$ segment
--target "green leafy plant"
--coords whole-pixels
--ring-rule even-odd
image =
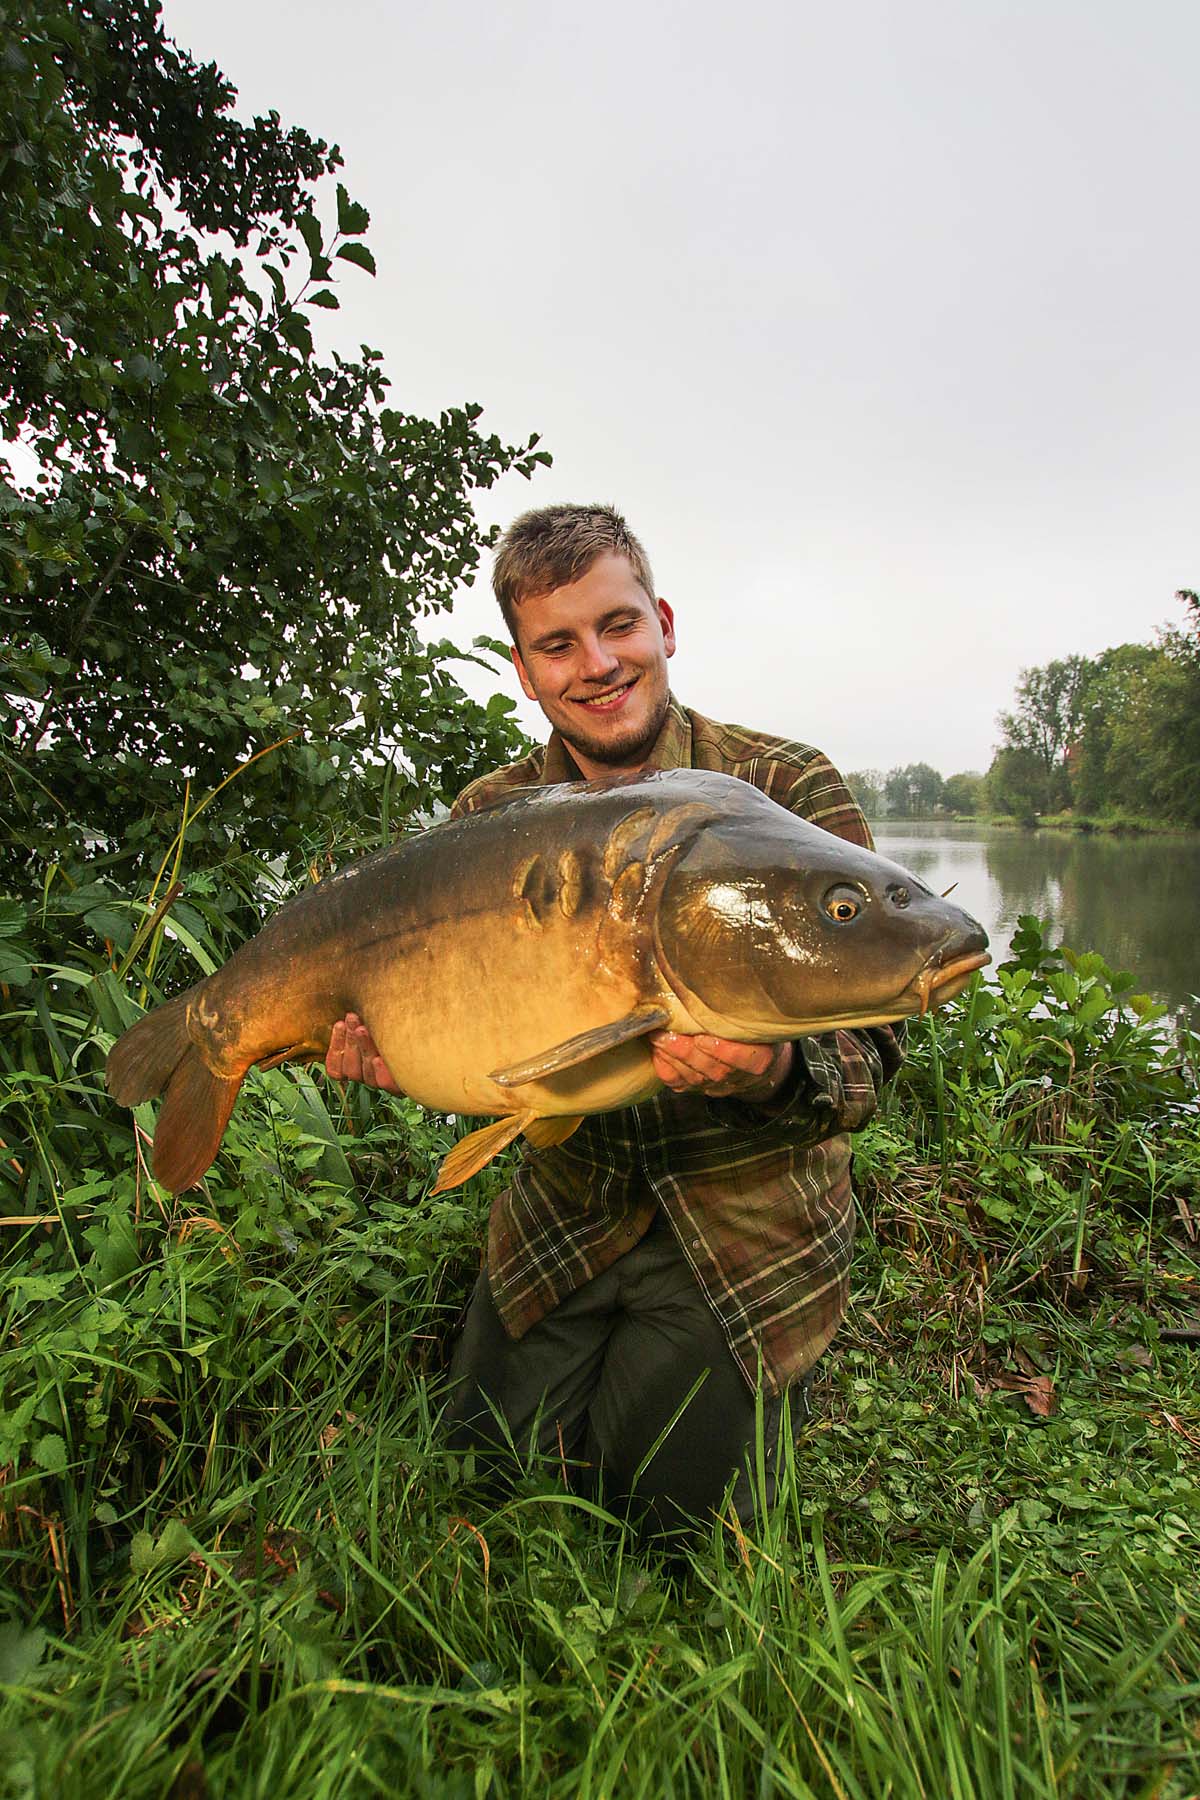
[[[41,879],[45,855],[76,865],[86,851],[140,856],[170,831],[184,804],[183,770],[203,792],[267,745],[280,745],[189,829],[191,865],[223,860],[234,841],[274,856],[351,817],[377,819],[383,770],[393,820],[453,795],[471,775],[506,759],[520,742],[505,699],[477,705],[454,679],[455,645],[425,641],[417,626],[474,576],[486,537],[474,524],[471,495],[511,469],[529,475],[546,455],[481,433],[474,403],[424,421],[394,404],[378,353],[323,354],[313,320],[336,309],[341,280],[369,278],[368,215],[340,183],[326,201],[318,189],[341,165],[337,150],[270,115],[246,125],[234,116],[231,84],[166,38],[156,0],[40,0],[15,10],[4,0],[6,108],[0,134],[0,392],[12,468],[0,471],[0,560],[7,595],[0,619],[0,711],[8,744],[0,766],[11,796],[1,855],[21,895]]]

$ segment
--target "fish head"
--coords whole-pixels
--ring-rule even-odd
[[[898,865],[776,808],[778,820],[758,814],[748,822],[719,823],[697,834],[673,869],[662,894],[656,921],[656,950],[660,972],[703,1030],[751,1041],[890,1022],[921,1013],[958,995],[973,972],[989,962],[986,933],[976,920]]]

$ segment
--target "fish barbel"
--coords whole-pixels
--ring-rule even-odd
[[[109,1092],[127,1107],[166,1093],[155,1124],[155,1177],[176,1193],[197,1184],[215,1157],[244,1076],[254,1064],[324,1059],[333,1023],[352,1010],[362,1018],[400,1087],[423,1105],[446,1112],[500,1116],[456,1145],[441,1167],[438,1188],[458,1185],[523,1132],[536,1148],[564,1140],[584,1116],[637,1103],[659,1089],[646,1037],[658,1028],[757,1043],[897,1021],[952,999],[988,958],[982,926],[901,868],[802,819],[740,779],[716,772],[675,770],[519,790],[491,808],[429,828],[322,880],[283,907],[214,974],[147,1014],[115,1043],[105,1069]]]

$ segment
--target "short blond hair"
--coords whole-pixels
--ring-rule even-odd
[[[581,579],[599,558],[610,553],[624,555],[651,602],[655,597],[653,576],[645,550],[620,513],[612,506],[563,503],[525,512],[514,521],[500,539],[492,574],[493,589],[513,641],[517,643],[516,610],[522,600],[537,597]]]

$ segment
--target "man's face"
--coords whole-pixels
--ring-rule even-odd
[[[657,737],[669,704],[667,661],[676,650],[672,612],[665,601],[652,599],[638,583],[627,557],[609,552],[597,560],[579,581],[519,602],[516,608],[518,643],[511,654],[523,689],[566,741],[585,777],[641,767]]]

